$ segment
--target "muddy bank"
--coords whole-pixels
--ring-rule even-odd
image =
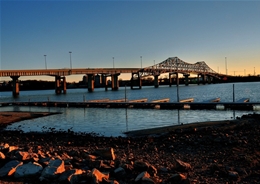
[[[18,112],[2,111],[4,112],[0,112],[0,129],[2,129],[6,127],[6,126],[11,124],[17,122],[30,119],[38,118],[46,116],[55,115],[53,114],[58,114],[60,113],[46,112],[26,112],[16,111]]]

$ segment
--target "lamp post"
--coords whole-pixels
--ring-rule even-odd
[[[114,67],[114,57],[112,57],[113,59],[113,69]]]
[[[140,56],[141,62],[141,69],[142,67],[142,56]]]
[[[225,62],[226,72],[226,76],[228,72],[227,65],[227,57],[225,57]]]
[[[254,68],[254,77],[255,75],[255,66]]]
[[[72,65],[71,56],[71,53],[73,52],[69,51],[70,57],[70,69],[72,69]]]
[[[45,69],[47,69],[47,65],[46,58],[47,55],[44,55],[45,59]]]

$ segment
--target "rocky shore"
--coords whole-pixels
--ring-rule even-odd
[[[260,179],[260,114],[250,114],[242,117],[227,124],[218,124],[196,127],[191,127],[179,128],[161,135],[148,135],[140,137],[105,137],[89,134],[76,134],[70,131],[66,132],[32,133],[25,133],[17,131],[1,131],[0,146],[0,183],[94,183],[118,183],[122,184],[133,183],[181,183],[179,184],[198,183],[210,184],[219,183],[259,183]]]

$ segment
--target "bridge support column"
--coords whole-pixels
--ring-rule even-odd
[[[134,86],[138,86],[139,89],[143,88],[142,87],[142,83],[139,72],[137,73],[132,73],[131,82],[131,89],[134,89]],[[137,79],[134,79],[134,75],[137,74]]]
[[[62,77],[63,81],[62,82],[63,86],[62,84],[63,91],[63,94],[66,94],[66,77]]]
[[[63,90],[64,95],[65,93],[66,95],[66,78],[64,77],[59,76],[55,76],[55,93],[57,94],[61,94]]]
[[[88,78],[88,90],[89,92],[93,92],[94,90],[94,74],[87,74]]]
[[[105,91],[109,90],[108,89],[107,76],[106,77],[103,73],[101,77],[102,85],[103,86],[105,87]]]
[[[212,79],[211,76],[207,76],[208,82],[208,84],[211,84]]]
[[[172,85],[172,76],[171,78],[172,74],[173,73],[169,73],[169,87],[173,86]]]
[[[157,88],[159,87],[159,80],[158,79],[159,75],[154,75],[154,87]]]
[[[185,78],[185,85],[188,86],[189,85],[189,81],[188,76],[189,78],[190,74],[184,74]]]
[[[200,74],[198,74],[197,77],[197,83],[199,86],[200,82]]]
[[[202,84],[205,85],[206,81],[206,76],[202,74],[201,76],[202,78]]]
[[[18,96],[19,94],[19,79],[18,81],[19,76],[11,76],[12,80],[13,87],[12,92],[14,97]]]
[[[121,74],[112,74],[111,77],[112,86],[112,90],[115,91],[119,89],[119,85],[118,76]]]
[[[176,75],[176,86],[179,86],[179,77],[177,72]]]

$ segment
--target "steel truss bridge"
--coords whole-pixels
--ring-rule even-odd
[[[220,74],[211,69],[204,61],[198,62],[194,63],[196,64],[191,64],[186,62],[182,60],[177,57],[169,57],[169,58],[162,62],[149,67],[143,68],[140,71],[139,69],[140,74],[138,74],[142,77],[152,76],[156,76],[160,75],[164,73],[181,73],[185,75],[186,74],[193,74],[206,75],[218,78],[225,75],[221,74]]]

